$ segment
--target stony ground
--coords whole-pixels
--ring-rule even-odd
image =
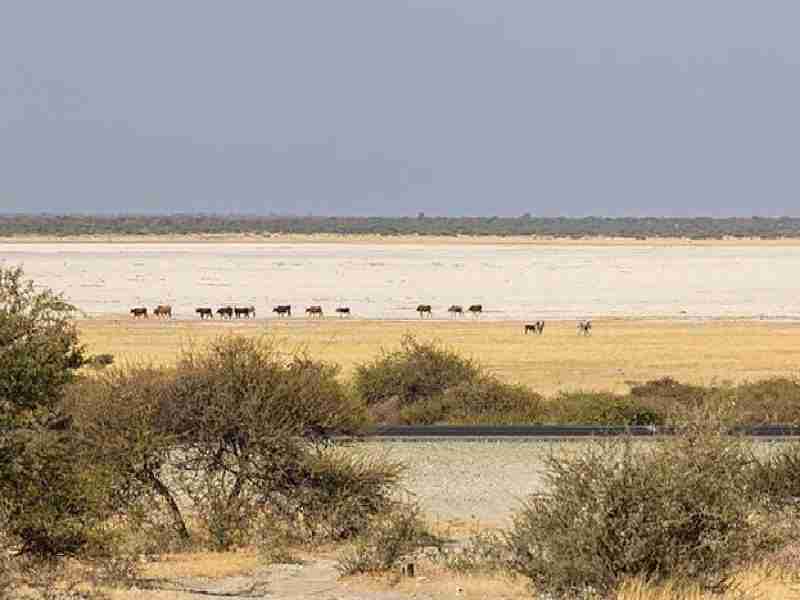
[[[402,483],[410,496],[418,501],[432,521],[474,521],[492,526],[504,524],[526,496],[542,490],[543,459],[548,453],[570,451],[576,444],[555,444],[551,442],[521,441],[399,441],[395,442],[368,442],[359,448],[375,454],[387,456],[408,465]]]

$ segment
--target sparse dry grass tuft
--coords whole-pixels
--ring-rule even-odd
[[[742,598],[750,600],[793,600],[800,599],[800,586],[789,578],[775,573],[768,573],[760,567],[756,567],[737,575],[735,589],[723,598]],[[622,587],[614,600],[720,600],[721,596],[697,589],[690,589],[669,583],[661,585],[654,585],[638,580],[629,580]]]
[[[475,600],[518,600],[535,598],[527,584],[520,579],[511,578],[502,574],[456,574],[439,565],[427,562],[417,563],[417,576],[413,578],[401,578],[395,573],[379,575],[364,575],[345,578],[342,583],[346,588],[365,592],[365,600],[369,598],[366,593],[390,590],[407,595],[408,598],[429,597],[444,600],[456,599]]]
[[[259,565],[261,561],[255,549],[247,549],[235,552],[195,552],[163,555],[157,562],[149,563],[143,570],[143,576],[147,578],[164,579],[170,579],[188,577],[200,577],[210,579],[217,579],[250,573]]]

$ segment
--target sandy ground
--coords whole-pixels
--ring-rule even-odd
[[[527,441],[395,441],[358,444],[356,448],[360,451],[387,457],[407,465],[400,484],[412,500],[418,502],[429,520],[438,527],[454,527],[460,532],[507,526],[522,501],[529,495],[543,491],[543,459],[551,453],[573,452],[580,446],[580,442],[562,443]]]
[[[113,353],[118,362],[133,361],[173,365],[181,348],[200,347],[214,337],[230,333],[272,336],[283,350],[304,349],[310,356],[341,364],[344,378],[351,375],[355,365],[375,358],[384,349],[396,349],[405,334],[438,341],[468,357],[474,358],[505,380],[523,383],[548,396],[562,390],[584,389],[625,392],[630,384],[667,376],[693,383],[756,380],[778,375],[796,376],[800,362],[800,323],[789,322],[716,320],[710,321],[596,320],[591,337],[578,337],[574,321],[548,322],[543,336],[523,335],[522,322],[438,321],[374,321],[330,318],[321,321],[302,318],[223,322],[135,320],[123,317],[83,320],[79,322],[81,336],[91,353]]]
[[[393,576],[377,578],[364,577],[340,579],[335,567],[335,560],[330,558],[309,558],[301,564],[262,566],[241,573],[213,578],[183,575],[184,565],[173,566],[173,575],[161,579],[145,589],[117,590],[111,593],[111,600],[197,600],[210,597],[222,597],[240,600],[258,598],[268,600],[306,600],[311,598],[325,600],[519,600],[532,597],[521,580],[514,582],[498,577],[476,576],[460,576],[422,569],[414,579]],[[191,556],[182,558],[187,563]]]

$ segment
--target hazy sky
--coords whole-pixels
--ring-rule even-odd
[[[582,0],[255,0],[251,1],[153,0],[0,0],[0,212],[217,212],[388,215],[568,215],[800,215],[800,36],[800,4],[795,0]]]

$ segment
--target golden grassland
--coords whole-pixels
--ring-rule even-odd
[[[778,375],[795,376],[800,365],[800,323],[786,322],[719,320],[701,322],[609,319],[595,321],[591,337],[577,336],[574,321],[548,322],[543,336],[523,335],[523,323],[479,321],[467,317],[457,320],[391,321],[327,318],[321,321],[302,318],[226,322],[190,320],[134,320],[126,315],[118,318],[85,319],[78,322],[82,338],[91,353],[113,353],[118,363],[129,361],[173,365],[181,349],[200,348],[213,338],[222,334],[269,335],[285,350],[304,349],[312,357],[341,364],[345,378],[351,374],[355,365],[378,356],[382,349],[396,349],[405,333],[423,340],[433,339],[479,362],[506,381],[523,383],[548,396],[563,390],[626,391],[631,383],[669,376],[682,381],[701,384],[752,381]]]

